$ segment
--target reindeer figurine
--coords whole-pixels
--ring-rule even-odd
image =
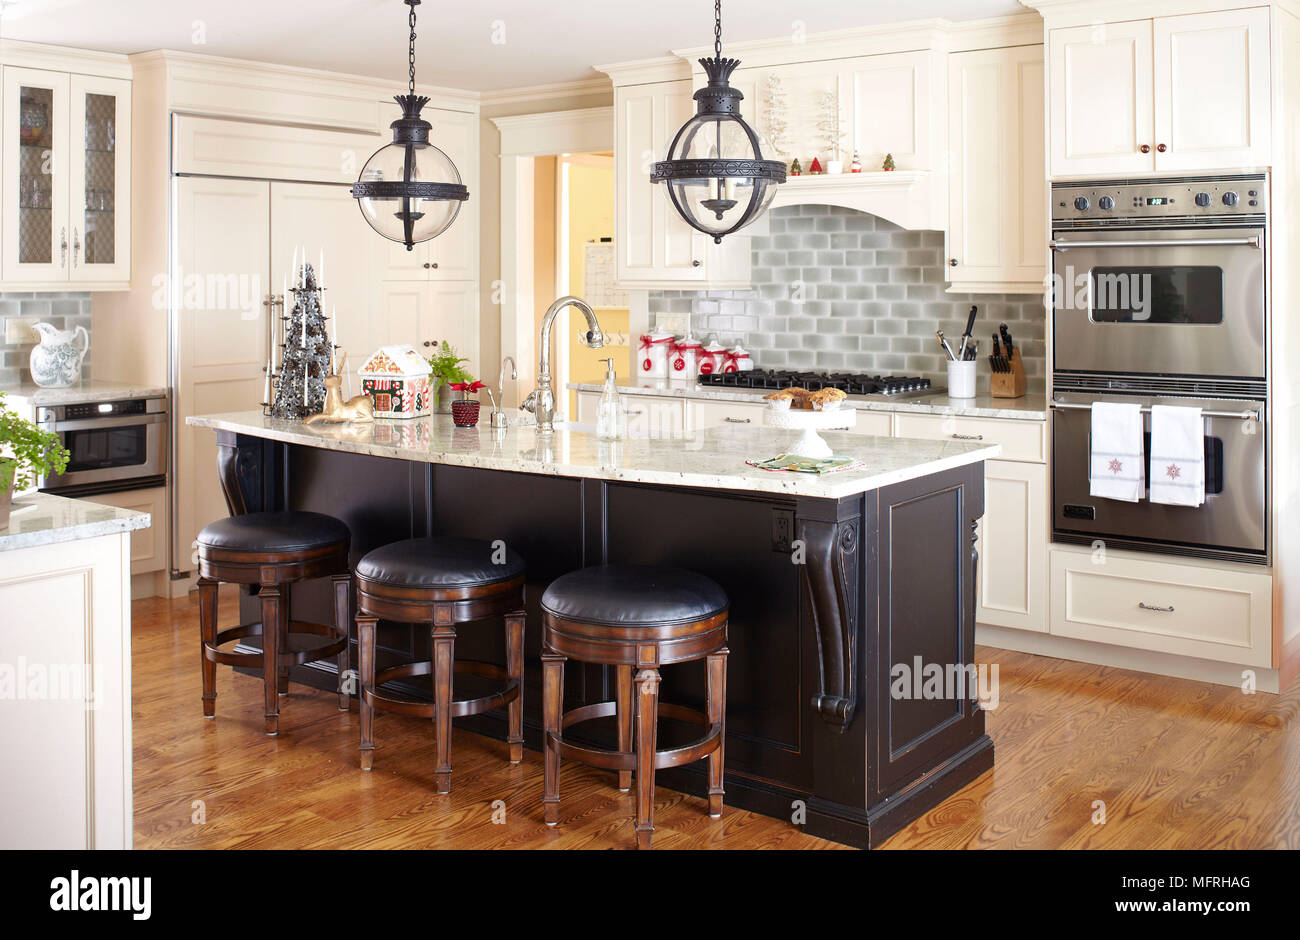
[[[357,396],[345,402],[342,398],[341,391],[342,375],[347,358],[345,353],[333,375],[324,377],[323,381],[326,389],[323,412],[303,419],[304,426],[319,423],[373,422],[373,400],[367,393]]]

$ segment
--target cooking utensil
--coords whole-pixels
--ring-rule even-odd
[[[977,314],[977,305],[972,305],[969,312],[966,326],[962,336],[961,348],[959,355],[965,361],[968,342],[971,341],[974,324]]]
[[[957,357],[954,353],[951,347],[945,338],[942,330],[936,330],[936,336],[946,352],[950,361],[957,361]]]
[[[992,335],[992,353],[990,357],[990,364],[993,371],[999,373],[1004,372],[1005,370],[999,338],[997,332]]]

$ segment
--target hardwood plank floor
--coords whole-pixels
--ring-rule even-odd
[[[283,703],[280,738],[262,734],[261,682],[219,667],[216,721],[201,718],[197,610],[194,599],[151,599],[133,603],[135,825],[137,848],[623,848],[632,846],[632,796],[613,789],[608,775],[571,763],[564,765],[560,827],[549,829],[541,822],[541,755],[527,750],[522,765],[506,764],[503,743],[460,731],[455,733],[453,792],[443,797],[433,793],[433,735],[427,723],[392,715],[378,715],[375,770],[367,774],[357,768],[358,712],[339,713],[334,695],[294,686]],[[1275,696],[980,647],[980,661],[999,664],[1000,704],[986,716],[996,748],[996,767],[886,842],[887,848],[1300,848],[1300,688]],[[656,848],[840,848],[779,821],[728,807],[719,821],[704,814],[704,801],[661,788],[656,797]],[[504,801],[505,824],[493,822],[494,801]],[[1096,801],[1104,801],[1105,821],[1098,823]]]

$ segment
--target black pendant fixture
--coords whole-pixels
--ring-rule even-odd
[[[431,124],[421,118],[420,111],[430,98],[415,95],[416,7],[422,0],[403,0],[409,7],[409,93],[394,98],[402,110],[402,116],[391,124],[394,142],[376,151],[368,160],[351,190],[367,223],[382,237],[404,244],[409,252],[418,243],[432,239],[449,228],[469,195],[453,162],[446,153],[430,143]]]
[[[720,242],[725,235],[732,234],[757,219],[769,207],[778,185],[787,179],[784,161],[764,159],[765,142],[740,116],[740,105],[744,95],[728,83],[740,60],[722,58],[721,39],[721,0],[715,0],[715,57],[699,60],[708,78],[708,84],[696,92],[697,112],[678,132],[670,146],[666,159],[653,165],[650,178],[654,183],[666,183],[670,200],[678,213],[690,226]]]

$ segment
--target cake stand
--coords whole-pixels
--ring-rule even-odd
[[[817,432],[821,430],[850,429],[856,425],[856,409],[841,407],[830,411],[818,411],[793,408],[779,411],[769,408],[766,413],[766,423],[772,427],[802,430],[802,435],[786,453],[813,459],[832,458],[833,452],[831,448]]]

